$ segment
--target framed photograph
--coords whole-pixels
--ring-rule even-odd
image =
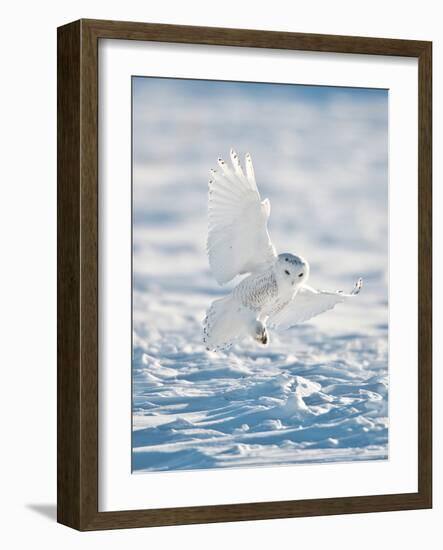
[[[80,20],[58,28],[58,522],[80,530],[91,530],[430,508],[432,504],[431,221],[431,51],[431,42],[88,20]]]

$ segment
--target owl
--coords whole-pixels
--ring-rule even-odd
[[[205,317],[203,340],[208,350],[223,350],[235,343],[250,338],[263,345],[269,344],[269,327],[289,328],[333,308],[337,304],[353,298],[360,292],[362,285],[361,277],[349,294],[338,291],[329,292],[315,289],[307,285],[310,272],[309,263],[301,256],[290,253],[278,254],[270,238],[267,225],[270,214],[270,200],[262,200],[256,183],[251,156],[246,154],[244,171],[237,154],[232,148],[230,152],[231,166],[219,157],[217,170],[210,170],[208,201],[208,226],[207,251],[211,270],[218,283],[222,285],[241,275],[246,275],[228,295],[211,303]]]

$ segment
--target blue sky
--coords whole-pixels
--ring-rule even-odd
[[[264,98],[275,101],[279,99],[296,101],[300,100],[317,103],[326,102],[339,98],[354,101],[362,101],[387,100],[388,91],[384,89],[370,88],[360,88],[290,84],[259,83],[243,82],[179,79],[151,77],[133,77],[133,87],[134,97],[148,93],[173,90],[175,93],[187,96],[196,96],[201,98],[213,96],[236,95],[243,95],[249,97]]]

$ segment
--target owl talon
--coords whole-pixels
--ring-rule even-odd
[[[256,327],[255,338],[256,340],[264,345],[267,345],[269,341],[269,338],[267,330],[264,324],[260,321],[258,321]]]

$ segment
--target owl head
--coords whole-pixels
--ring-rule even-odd
[[[280,281],[287,282],[292,286],[299,285],[307,281],[309,274],[309,264],[304,258],[288,253],[283,253],[278,256],[275,266],[276,273]]]

